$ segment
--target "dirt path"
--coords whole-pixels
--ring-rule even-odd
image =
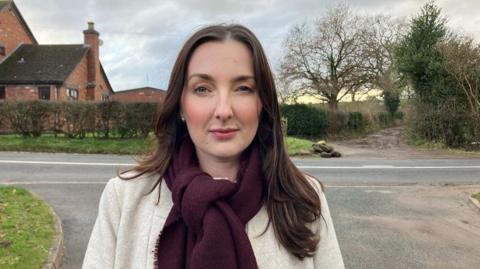
[[[407,144],[407,140],[403,126],[385,129],[380,131],[360,138],[348,140],[338,140],[326,141],[330,144],[338,151],[342,153],[343,157],[349,158],[357,158],[361,157],[368,158],[397,159],[433,158],[457,158],[461,159],[466,158],[480,158],[480,152],[464,152],[449,150],[432,150],[415,148]]]

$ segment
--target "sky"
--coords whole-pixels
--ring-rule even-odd
[[[240,23],[252,30],[263,45],[272,69],[276,70],[283,54],[282,43],[291,27],[298,23],[310,22],[322,16],[326,10],[336,5],[340,1],[334,0],[296,0],[292,1],[280,0],[205,0],[201,1],[185,0],[83,0],[15,0],[16,4],[33,33],[40,44],[83,44],[83,32],[87,27],[87,21],[93,21],[103,43],[100,49],[100,59],[115,92],[123,90],[147,86],[163,89],[167,89],[171,68],[182,45],[193,32],[207,25],[217,23]],[[449,27],[480,40],[480,0],[437,0],[437,4],[447,18]],[[345,0],[355,12],[365,15],[375,15],[380,14],[408,20],[419,12],[426,0]]]

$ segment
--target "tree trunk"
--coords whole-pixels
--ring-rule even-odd
[[[338,101],[335,99],[330,99],[328,102],[328,107],[329,111],[334,112],[336,112],[338,108]]]

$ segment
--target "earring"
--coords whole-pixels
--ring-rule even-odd
[[[181,117],[181,121],[184,122],[185,122],[185,118],[183,117]]]

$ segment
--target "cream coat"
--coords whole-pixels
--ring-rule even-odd
[[[84,269],[96,268],[101,269],[113,268],[118,269],[153,269],[155,244],[172,205],[171,192],[162,180],[160,187],[160,200],[157,205],[158,190],[145,196],[157,178],[148,174],[135,179],[126,181],[116,177],[109,180],[102,194],[99,205],[98,214],[86,252],[83,265]],[[260,269],[288,269],[292,268],[305,269],[338,269],[345,268],[324,192],[320,191],[320,186],[316,180],[314,183],[319,191],[322,207],[322,214],[324,218],[315,223],[315,229],[321,228],[321,240],[315,256],[301,261],[289,253],[277,242],[271,224],[264,235],[261,235],[267,225],[268,217],[265,206],[246,224],[246,231],[252,245],[258,265]]]

